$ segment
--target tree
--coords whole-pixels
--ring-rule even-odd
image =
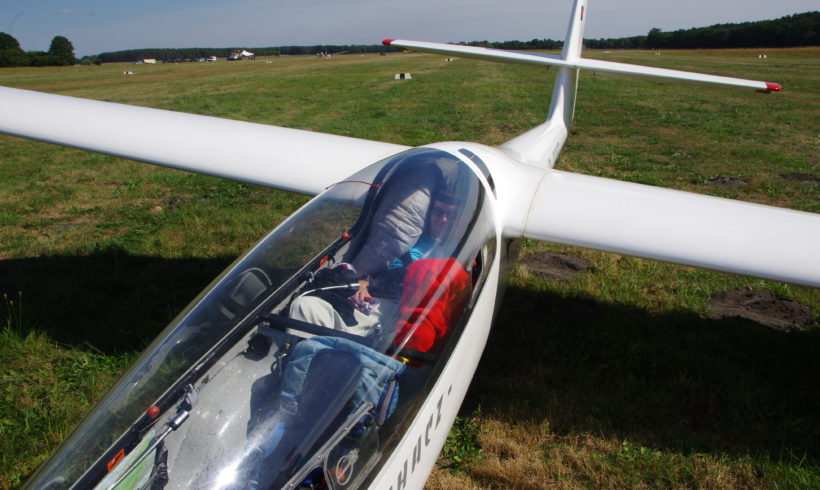
[[[24,66],[28,64],[28,56],[21,49],[18,41],[12,36],[6,33],[0,32],[0,67],[20,66]]]
[[[652,28],[646,37],[646,47],[649,49],[655,49],[660,48],[662,43],[661,40],[662,36],[662,32],[660,28]]]
[[[0,67],[28,66],[30,59],[26,53],[19,49],[0,49]]]
[[[82,65],[101,65],[102,63],[99,57],[95,56],[84,56],[80,61],[81,66]]]
[[[76,64],[77,60],[74,56],[74,48],[71,42],[66,38],[62,36],[55,36],[52,41],[49,49],[48,54],[51,59],[52,64],[65,66]]]
[[[12,36],[4,32],[0,32],[0,50],[11,49],[15,49],[19,50],[21,49],[18,41]]]

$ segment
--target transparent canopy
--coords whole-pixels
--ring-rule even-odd
[[[331,187],[273,230],[202,292],[167,328],[27,485],[37,488],[349,488],[366,483],[398,441],[441,370],[467,320],[495,250],[495,236],[490,209],[479,180],[466,164],[449,153],[423,147],[388,158]]]

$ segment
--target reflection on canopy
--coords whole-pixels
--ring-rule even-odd
[[[449,153],[425,148],[407,151],[378,163],[329,188],[272,231],[202,292],[173,322],[30,483],[36,487],[67,488],[71,482],[103,488],[269,488],[320,485],[349,488],[365,481],[401,436],[401,429],[409,424],[457,341],[493,256],[495,236],[488,202],[477,177],[466,164]],[[356,318],[370,317],[368,327],[348,328],[302,320],[290,314],[293,302],[329,289],[348,299],[356,294],[357,280],[366,277],[373,282],[372,294],[381,304],[367,315],[348,302]]]

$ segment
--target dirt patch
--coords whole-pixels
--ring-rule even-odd
[[[811,174],[803,173],[792,173],[788,174],[781,174],[780,177],[787,180],[791,180],[805,182],[820,182],[820,177]]]
[[[179,206],[186,202],[192,198],[189,196],[173,196],[169,198],[162,201],[168,211],[173,211],[177,210]]]
[[[723,175],[712,179],[707,179],[705,183],[711,184],[722,185],[732,187],[747,185],[747,183],[739,178],[734,176],[727,176]]]
[[[734,318],[743,318],[780,331],[786,331],[804,326],[811,319],[811,311],[809,307],[792,300],[784,298],[772,292],[742,288],[736,290],[716,292],[711,295],[709,309],[709,318],[715,319]]]
[[[548,280],[567,281],[585,272],[586,270],[591,268],[588,262],[581,258],[569,255],[547,252],[537,252],[524,257],[519,263],[526,267],[527,271]]]
[[[59,222],[48,225],[47,228],[60,231],[69,229],[84,225],[90,223],[90,220],[85,218],[77,218],[72,220]]]

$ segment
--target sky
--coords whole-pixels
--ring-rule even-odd
[[[47,51],[53,36],[62,35],[71,41],[78,57],[110,51],[144,48],[222,47],[255,47],[327,44],[378,44],[384,37],[445,42],[483,40],[496,41],[564,38],[571,6],[571,0],[358,0],[1,0],[0,5],[0,31],[13,35],[25,51]],[[717,24],[771,19],[818,9],[817,0],[678,0],[674,2],[651,0],[590,0],[585,38],[605,38],[643,35],[656,26],[664,31]]]

